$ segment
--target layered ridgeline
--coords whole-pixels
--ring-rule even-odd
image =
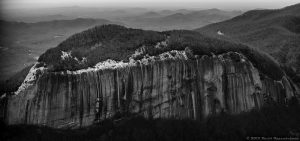
[[[300,3],[295,5],[289,6],[281,9],[271,10],[254,10],[246,12],[243,14],[232,19],[217,23],[206,26],[202,28],[196,30],[207,35],[232,41],[236,41],[244,43],[252,46],[266,52],[270,54],[288,70],[289,76],[300,85]]]
[[[15,93],[2,98],[2,104],[6,107],[3,111],[7,124],[32,124],[45,125],[58,128],[63,127],[78,127],[87,126],[106,119],[121,119],[129,116],[142,115],[148,118],[157,118],[202,119],[208,116],[224,112],[234,114],[271,104],[284,104],[291,98],[297,96],[298,89],[275,62],[269,57],[246,46],[206,37],[194,31],[175,31],[159,32],[138,30],[115,25],[106,25],[96,27],[72,36],[54,48],[50,49],[40,56],[39,60],[30,70],[23,83]],[[4,100],[8,104],[3,104]]]

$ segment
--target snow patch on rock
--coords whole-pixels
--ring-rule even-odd
[[[219,30],[217,33],[219,35],[223,36],[225,34]]]
[[[173,51],[166,52],[159,55],[160,59],[160,60],[173,59],[182,59],[187,60],[188,58],[185,51],[171,50]]]
[[[94,67],[90,67],[86,69],[83,69],[75,71],[67,71],[68,74],[79,74],[85,72],[95,71],[107,69],[115,69],[127,67],[136,66],[140,64],[144,65],[148,65],[156,61],[168,60],[182,59],[187,60],[188,58],[185,52],[186,51],[171,50],[173,51],[166,52],[161,54],[157,56],[149,56],[148,54],[143,57],[143,58],[139,60],[135,60],[132,58],[129,59],[129,62],[119,61],[117,61],[110,59],[97,63]]]
[[[159,42],[155,45],[155,48],[159,48],[158,49],[162,48],[167,47],[168,44],[167,44],[169,37],[169,35],[166,40]]]
[[[6,93],[4,93],[0,98],[0,100],[5,98],[6,97]]]
[[[74,57],[72,56],[72,52],[71,51],[67,52],[61,51],[62,52],[61,59],[64,60],[69,59],[73,59],[79,63],[79,64],[83,64],[87,63],[87,58],[85,57],[82,58],[82,60],[80,60],[76,57]]]
[[[136,52],[130,56],[133,58],[134,58],[145,53],[146,51],[146,50],[144,45],[141,47],[134,51]]]
[[[68,74],[79,74],[85,72],[95,71],[99,70],[110,69],[122,68],[124,67],[133,66],[134,64],[129,63],[121,61],[117,61],[109,59],[98,63],[93,67],[90,67],[86,69],[83,69],[75,71],[67,71]]]
[[[61,51],[62,52],[61,59],[64,60],[68,58],[72,58],[71,51],[67,52]]]
[[[131,63],[126,63],[122,61],[117,61],[109,59],[108,60],[101,62],[97,63],[95,66],[96,69],[98,70],[112,68],[112,69],[116,68],[120,68],[129,66],[130,64]]]
[[[46,68],[42,67],[36,68],[36,67],[38,63],[35,63],[31,68],[25,79],[21,85],[15,93],[15,95],[17,95],[21,92],[28,88],[29,86],[33,85],[33,83],[37,80],[38,76],[38,72],[42,73]]]
[[[79,63],[83,64],[86,63],[87,63],[87,58],[85,57],[83,57],[81,61]]]

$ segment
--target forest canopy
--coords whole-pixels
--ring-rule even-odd
[[[99,62],[110,59],[117,61],[129,61],[129,58],[138,48],[145,47],[146,49],[143,55],[147,54],[153,56],[160,54],[167,51],[176,50],[185,50],[186,46],[192,50],[195,55],[207,55],[227,53],[229,51],[242,53],[244,55],[263,73],[276,80],[280,80],[283,75],[280,65],[271,57],[264,53],[240,43],[236,43],[210,37],[204,36],[198,32],[185,30],[178,30],[159,32],[136,29],[128,28],[117,25],[101,25],[76,34],[70,37],[61,43],[56,47],[48,50],[40,56],[39,61],[45,64],[53,71],[59,71],[83,69],[88,67],[92,67]],[[62,52],[68,52],[74,58],[61,59]],[[166,42],[166,47],[160,48],[155,47],[158,43],[164,41]]]

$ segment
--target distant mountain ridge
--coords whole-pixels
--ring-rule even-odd
[[[240,42],[245,43],[268,53],[281,63],[285,67],[289,70],[296,76],[296,75],[300,76],[300,3],[295,5],[289,6],[281,9],[269,10],[254,10],[246,12],[239,16],[233,18],[229,20],[213,24],[195,30],[205,34],[211,36],[228,40]],[[222,35],[218,34],[220,30],[224,34]]]
[[[242,12],[240,11],[225,11],[217,9],[197,10],[199,11],[193,10],[179,9],[181,10],[164,10],[156,12],[151,11],[137,16],[133,16],[129,17],[121,18],[120,21],[131,27],[138,28],[140,28],[152,30],[160,30],[158,31],[177,29],[193,29],[197,27],[202,26],[232,18],[233,17],[242,14]]]
[[[1,35],[2,33],[4,38],[8,38],[5,36],[11,36],[9,35],[16,36],[13,34],[19,34],[18,36],[26,35],[27,33],[31,34],[46,33],[53,31],[62,30],[66,30],[72,28],[78,28],[83,27],[88,28],[93,26],[105,24],[109,24],[114,23],[110,21],[105,19],[101,19],[81,18],[75,18],[77,19],[67,20],[61,20],[45,21],[33,23],[17,22],[12,22],[8,21],[0,20],[0,25]],[[5,39],[7,40],[14,39],[15,38],[9,37],[11,39]]]

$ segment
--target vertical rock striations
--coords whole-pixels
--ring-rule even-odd
[[[262,75],[243,55],[233,52],[225,54],[211,57],[205,56],[201,58],[191,59],[169,59],[162,61],[156,61],[143,66],[143,64],[127,67],[123,67],[112,69],[107,68],[95,71],[88,71],[79,73],[71,72],[49,72],[45,71],[35,82],[17,95],[9,97],[6,114],[6,119],[9,124],[34,124],[45,125],[58,128],[63,127],[80,127],[90,125],[94,123],[96,116],[96,100],[98,97],[101,101],[99,112],[99,120],[111,118],[117,115],[139,114],[146,117],[161,118],[182,118],[201,119],[214,114],[224,112],[235,114],[255,108],[259,108],[267,102],[266,97],[280,103],[285,103],[286,99],[290,98],[296,94],[295,90],[287,78],[284,76],[281,81],[276,81]],[[232,55],[238,56],[238,59],[231,59]]]

